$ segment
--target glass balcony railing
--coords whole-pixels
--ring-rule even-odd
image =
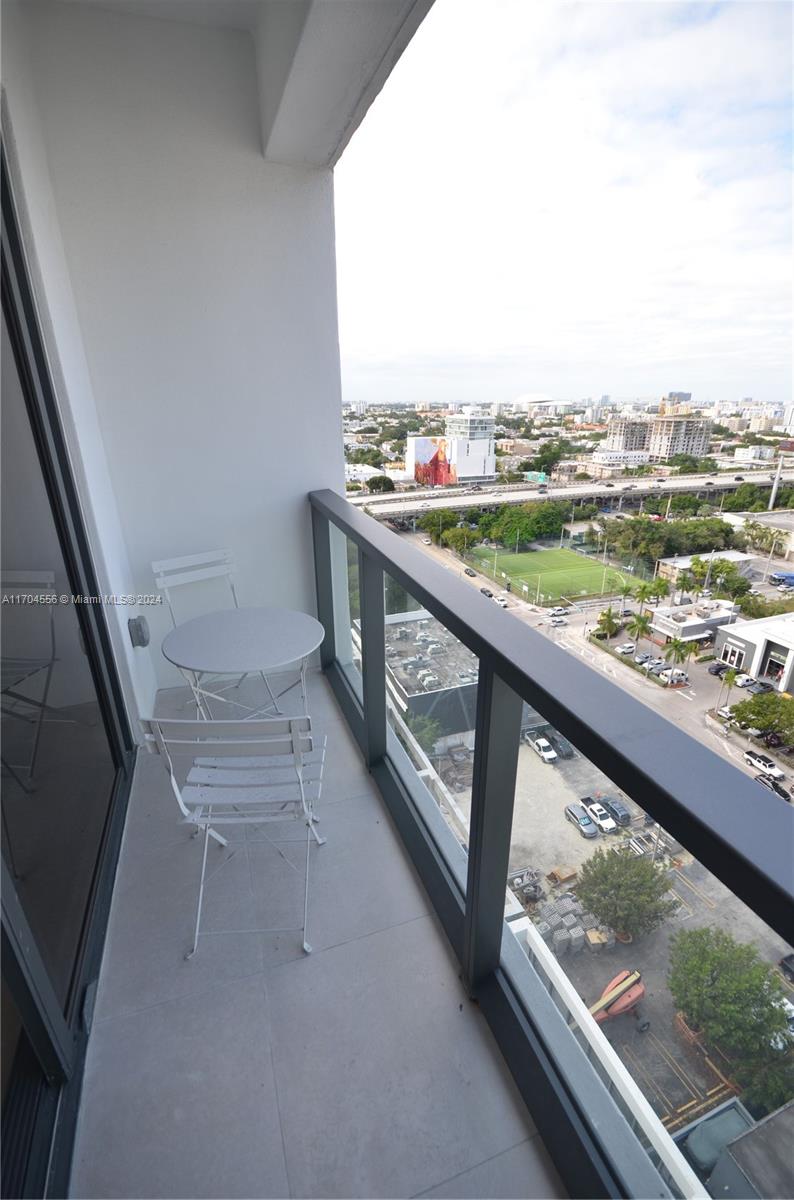
[[[332,634],[321,647],[324,668],[447,933],[470,991],[481,1007],[571,1194],[706,1196],[722,1165],[704,1160],[697,1138],[703,1119],[726,1121],[733,1134],[784,1105],[794,1091],[794,1003],[777,962],[791,952],[794,810],[590,668],[509,616],[421,553],[331,492],[312,494],[319,615]],[[751,997],[761,991],[769,1035],[748,1048],[752,1020],[722,1027],[698,994],[717,998],[727,975]]]

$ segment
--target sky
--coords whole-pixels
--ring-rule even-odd
[[[792,403],[792,6],[786,1],[682,4],[671,0],[566,3],[561,0],[437,0],[335,168],[338,291],[344,401],[511,401],[523,395],[630,399],[688,390],[699,404],[753,397],[763,402]]]

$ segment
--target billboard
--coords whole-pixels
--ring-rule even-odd
[[[414,437],[409,439],[413,452],[414,477],[417,483],[427,486],[445,485],[457,483],[457,473],[455,467],[450,461],[448,450],[448,440],[444,437]]]

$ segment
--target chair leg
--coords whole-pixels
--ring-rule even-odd
[[[35,768],[41,734],[44,715],[46,709],[54,663],[50,662],[47,671],[46,680],[40,708],[28,774],[28,778],[32,779]]]
[[[303,949],[306,954],[311,953],[312,948],[307,939],[308,906],[310,858],[311,834],[314,830],[310,820],[307,820],[306,850],[305,884],[304,897],[303,932]]]
[[[205,835],[204,840],[201,875],[198,899],[193,947],[185,956],[185,960],[189,960],[196,953],[200,931],[200,925],[204,888],[209,837],[210,829],[205,825],[204,830]]]

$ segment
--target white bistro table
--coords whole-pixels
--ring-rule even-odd
[[[191,687],[199,715],[209,720],[212,716],[207,702],[211,699],[247,709],[251,715],[261,715],[263,709],[256,710],[202,686],[202,680],[209,676],[222,675],[239,676],[241,681],[246,675],[256,674],[262,677],[270,694],[272,706],[280,712],[266,675],[300,663],[299,678],[304,714],[306,710],[306,661],[324,638],[324,627],[314,618],[302,612],[279,608],[231,608],[203,615],[176,627],[163,639],[162,650],[165,658],[179,669]]]

